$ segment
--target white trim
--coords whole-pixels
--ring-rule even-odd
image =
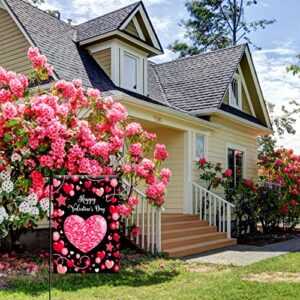
[[[163,53],[162,51],[154,47],[150,46],[144,42],[137,40],[139,39],[134,38],[127,34],[118,30],[117,30],[94,37],[78,42],[80,46],[95,42],[105,38],[108,38],[114,36],[118,36],[128,40],[129,41],[149,51],[150,54],[149,57],[153,56],[153,54],[158,55]]]
[[[183,194],[183,213],[186,214],[191,214],[192,212],[192,200],[190,188],[191,176],[191,139],[191,131],[189,130],[185,132],[184,133],[184,180],[183,185],[184,183]]]
[[[264,100],[261,88],[260,87],[256,73],[254,67],[253,63],[248,47],[246,47],[245,52],[247,59],[249,63],[251,74],[254,80],[255,86],[258,93],[259,99],[263,112],[265,118],[268,126],[270,130],[272,128],[271,124],[267,110]]]
[[[253,107],[252,101],[251,101],[247,86],[245,80],[242,70],[242,69],[239,64],[238,66],[238,70],[242,81],[242,85],[245,91],[246,96],[251,112],[254,117],[256,117],[256,115],[255,111]]]
[[[239,74],[235,73],[232,80],[231,81],[229,85],[229,105],[240,110],[242,110],[242,92],[241,83],[241,79]],[[237,102],[238,100],[238,104],[237,106],[234,100],[235,100],[235,96],[233,94],[232,85],[232,81],[235,79],[237,81],[238,89],[238,93],[237,98],[238,96]],[[232,99],[233,97],[234,99]]]
[[[131,14],[126,21],[120,28],[120,30],[124,30],[133,17],[135,16],[137,12],[140,12],[141,15],[145,25],[150,37],[153,44],[156,49],[160,49],[160,46],[158,41],[151,26],[148,18],[142,5],[140,4]]]
[[[141,72],[141,59],[140,57],[135,55],[126,49],[122,49],[121,47],[120,68],[121,66],[121,82],[120,86],[126,89],[136,92],[142,93],[143,89],[142,84],[142,80],[143,76]],[[131,89],[127,86],[125,84],[126,72],[129,70],[125,70],[125,56],[131,57],[131,58],[135,59],[136,63],[136,89]]]
[[[204,157],[208,160],[208,137],[210,134],[210,133],[198,130],[193,132],[192,144],[193,160],[194,162],[198,161],[201,157],[197,157],[196,154],[196,139],[198,133],[204,137],[204,150],[203,148],[204,153]]]
[[[223,116],[231,119],[236,122],[240,124],[242,123],[244,125],[248,127],[257,129],[259,134],[268,135],[268,134],[272,134],[273,132],[272,130],[263,126],[247,120],[240,117],[234,115],[230,113],[218,109],[215,113],[217,115]]]
[[[144,41],[146,41],[145,37],[142,30],[136,17],[135,15],[132,19],[132,20],[137,31],[140,38],[141,39]]]
[[[226,170],[228,167],[228,149],[231,149],[243,152],[244,153],[243,160],[243,165],[242,167],[243,171],[242,178],[246,178],[247,172],[247,148],[238,144],[230,143],[226,143],[226,158],[225,162]]]

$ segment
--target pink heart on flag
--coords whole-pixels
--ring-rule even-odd
[[[94,215],[85,220],[81,217],[77,215],[71,215],[66,218],[64,225],[64,231],[66,236],[71,243],[78,249],[84,253],[88,252],[94,248],[102,241],[106,234],[107,230],[107,225],[106,221],[102,216],[98,215]]]

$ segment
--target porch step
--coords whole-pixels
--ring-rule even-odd
[[[204,252],[236,244],[236,239],[230,239],[224,238],[226,239],[220,239],[192,244],[171,248],[163,248],[163,251],[168,253],[170,257],[180,257],[195,254]]]
[[[199,220],[199,218],[195,215],[176,214],[175,214],[162,214],[162,216],[161,218],[163,222],[170,222],[175,221],[173,222],[182,221],[186,221]]]
[[[222,233],[218,232],[212,232],[214,233],[210,233],[192,236],[187,236],[176,238],[168,239],[164,239],[162,242],[162,248],[165,249],[174,248],[182,246],[191,245],[203,242],[216,240],[221,239],[225,239],[227,234],[223,232]]]
[[[201,234],[212,233],[217,231],[217,228],[213,226],[196,226],[187,230],[187,229],[183,227],[182,227],[179,229],[162,230],[161,236],[163,241],[167,239],[178,238],[182,237],[193,236]]]
[[[183,220],[179,219],[175,221],[169,221],[163,220],[162,225],[162,231],[175,229],[190,228],[202,226],[208,226],[208,222],[207,221],[193,220],[192,221],[188,220]]]

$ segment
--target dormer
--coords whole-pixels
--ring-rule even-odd
[[[77,40],[80,46],[86,48],[105,72],[117,86],[140,94],[147,95],[147,58],[164,53],[144,6],[142,2],[138,2],[113,12],[76,26],[77,32]]]

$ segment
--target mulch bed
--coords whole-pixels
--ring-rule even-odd
[[[245,235],[247,236],[237,238],[238,242],[238,244],[248,245],[259,246],[264,246],[275,243],[284,241],[295,238],[299,238],[300,236],[300,231],[296,230],[298,231],[292,232],[287,232],[272,234],[268,234],[258,233],[255,235]]]

